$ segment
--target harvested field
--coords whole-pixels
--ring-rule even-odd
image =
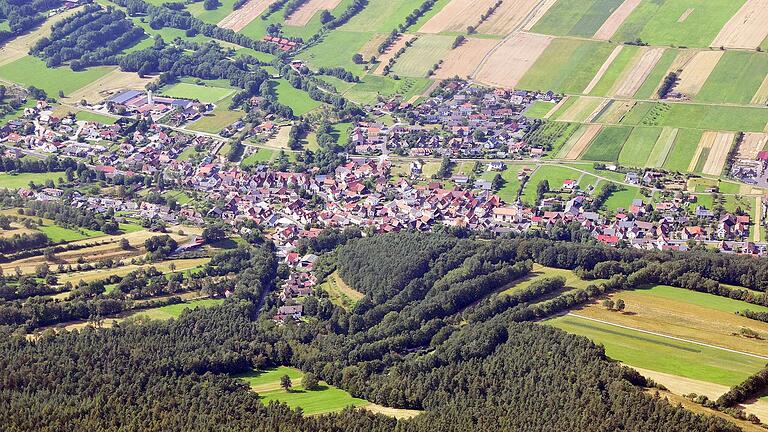
[[[28,55],[30,50],[37,42],[40,38],[50,35],[51,29],[54,24],[79,12],[77,9],[71,9],[56,15],[47,20],[36,29],[28,33],[15,38],[4,44],[0,44],[0,66],[16,61]]]
[[[422,33],[463,32],[465,32],[468,26],[473,26],[477,24],[481,14],[485,13],[497,0],[452,0],[447,4],[441,10],[426,22],[417,32]]]
[[[549,36],[525,33],[519,33],[506,40],[489,53],[485,62],[480,65],[476,75],[478,81],[488,84],[514,88],[549,45],[553,38]]]
[[[586,127],[585,133],[578,138],[578,139],[565,156],[565,159],[572,160],[577,160],[582,155],[589,145],[602,129],[602,125],[596,124],[591,124]]]
[[[464,78],[471,75],[486,55],[499,43],[495,39],[473,38],[469,38],[460,46],[451,50],[443,60],[443,65],[435,72],[435,77],[439,79],[448,79],[457,76]]]
[[[593,120],[594,121],[607,124],[616,124],[620,123],[624,116],[633,108],[636,103],[635,101],[627,100],[619,101],[621,100],[613,100],[613,103],[598,117]]]
[[[322,10],[332,10],[339,4],[341,0],[310,0],[305,3],[288,18],[285,22],[286,25],[293,26],[304,27],[311,20],[314,15]]]
[[[612,92],[616,97],[633,97],[644,83],[664,53],[665,48],[643,48],[643,52],[637,60],[618,82]]]
[[[588,123],[592,123],[605,112],[609,108],[609,104],[612,104],[613,101],[610,99],[603,99],[597,107],[587,116],[586,121]]]
[[[381,75],[389,61],[400,49],[405,47],[406,42],[412,39],[415,36],[407,34],[405,34],[400,36],[386,49],[384,53],[380,54],[376,53],[375,55],[379,64],[374,73]]]
[[[130,89],[144,89],[146,85],[155,78],[149,77],[141,78],[136,72],[124,72],[118,69],[116,69],[93,82],[66,96],[76,102],[84,99],[90,103],[94,103],[99,102],[123,90]]]
[[[735,138],[735,134],[731,132],[719,132],[707,131],[702,136],[698,146],[694,157],[689,164],[688,171],[695,172],[697,167],[698,162],[703,153],[709,152],[702,169],[703,174],[720,175],[720,174],[725,163],[726,157],[732,143]]]
[[[704,85],[706,81],[722,57],[724,53],[723,51],[699,51],[684,67],[680,75],[678,84],[675,86],[675,90],[691,98],[695,96]]]
[[[428,72],[451,50],[451,46],[455,38],[451,36],[437,35],[427,34],[429,35],[421,35],[397,60],[392,68],[392,72],[400,76],[419,77],[426,77]]]
[[[616,59],[623,49],[625,45],[618,45],[611,53],[600,68],[587,86],[582,93],[587,94],[591,93],[594,88],[602,78],[615,59]]]
[[[531,17],[526,23],[523,28],[524,31],[530,31],[532,27],[538,23],[538,22],[549,10],[558,0],[543,0],[538,8],[533,11],[533,15]]]
[[[595,33],[593,37],[594,39],[603,40],[609,40],[618,29],[639,4],[641,0],[625,0],[608,18]]]
[[[271,0],[251,0],[237,10],[233,11],[218,23],[217,26],[223,28],[232,30],[238,32],[244,28],[265,11],[271,2]]]
[[[679,129],[676,128],[664,127],[648,159],[647,164],[650,167],[658,168],[662,167],[674,145]]]
[[[692,12],[693,14],[694,8],[687,8],[678,19],[677,21],[678,23],[682,23],[686,21],[689,16],[690,16]]]
[[[768,0],[748,0],[739,10],[724,26],[711,44],[712,47],[718,47],[752,49],[757,48],[768,36]]]
[[[743,159],[748,159],[753,160],[757,158],[758,152],[762,151],[768,143],[768,134],[762,133],[746,132],[738,150],[737,157]]]
[[[752,99],[750,103],[764,105],[768,102],[768,76],[766,76],[760,87]]]
[[[478,33],[485,34],[506,35],[517,29],[524,20],[529,17],[534,8],[538,5],[538,0],[504,0],[491,16],[477,28]]]
[[[558,121],[577,122],[586,122],[589,117],[598,109],[605,100],[604,98],[588,97],[576,97],[576,101],[569,106],[566,111],[561,114],[557,119]]]

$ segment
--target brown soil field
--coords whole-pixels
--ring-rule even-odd
[[[529,31],[548,11],[558,0],[543,0],[541,4],[538,8],[534,10],[530,20],[527,21],[523,28],[524,31]]]
[[[598,301],[591,302],[577,311],[578,315],[636,329],[647,331],[761,356],[768,356],[768,339],[747,338],[739,335],[740,328],[748,327],[764,336],[768,335],[768,323],[753,320],[730,312],[654,295],[640,289],[615,293],[609,296],[612,300],[623,299],[626,305],[624,312],[609,311]]]
[[[549,45],[553,37],[527,33],[518,33],[495,47],[481,64],[476,77],[478,81],[489,84],[512,88],[516,86],[519,81]]]
[[[768,102],[768,76],[766,76],[760,87],[752,99],[750,103],[764,105]]]
[[[534,8],[538,4],[538,0],[504,0],[491,16],[478,27],[478,33],[485,34],[506,35],[517,29],[524,20],[529,17]]]
[[[476,38],[467,38],[467,40],[458,47],[449,51],[442,64],[435,74],[435,77],[439,79],[448,79],[457,76],[464,78],[472,74],[483,59],[493,48],[498,42],[492,39]]]
[[[628,71],[623,74],[619,79],[612,92],[616,97],[632,97],[638,91],[660,59],[666,49],[662,48],[651,48],[649,49],[643,48],[643,52]]]
[[[314,15],[322,10],[332,10],[339,4],[341,0],[310,0],[304,4],[289,17],[285,22],[286,25],[303,27],[311,20]]]
[[[641,0],[625,0],[608,18],[596,32],[593,37],[599,40],[609,40],[627,18],[634,10],[640,4]]]
[[[577,140],[573,146],[568,152],[565,157],[565,159],[572,160],[577,160],[586,149],[589,145],[592,140],[596,137],[602,128],[602,125],[596,124],[591,124],[587,126],[587,127],[583,135]]]
[[[450,2],[424,24],[417,32],[422,33],[461,32],[466,32],[467,27],[476,25],[479,21],[480,15],[486,12],[488,8],[494,4],[497,0],[450,0]]]
[[[744,134],[744,138],[741,143],[738,150],[737,157],[743,159],[756,159],[758,152],[763,150],[768,142],[768,134],[748,132]]]
[[[399,419],[406,419],[414,417],[422,413],[422,411],[416,410],[402,409],[387,407],[379,405],[372,403],[360,407],[366,410],[374,413],[381,414]]]
[[[710,46],[717,47],[754,49],[761,45],[768,35],[768,0],[747,0],[737,13],[726,23]]]
[[[698,395],[704,395],[711,399],[716,399],[721,395],[727,392],[730,388],[726,386],[682,377],[676,375],[653,371],[651,370],[630,366],[641,374],[657,383],[664,385],[670,392],[680,395],[695,393]]]
[[[99,102],[123,90],[132,89],[144,89],[146,85],[154,79],[153,77],[147,77],[143,78],[139,77],[137,73],[131,72],[124,72],[116,68],[115,70],[92,82],[67,96],[72,102],[78,102],[84,99],[90,103],[94,103]]]
[[[682,15],[678,18],[677,22],[680,23],[684,22],[691,14],[694,10],[693,8],[689,8],[685,11],[684,11]]]
[[[220,27],[238,32],[244,28],[264,12],[272,1],[270,0],[251,0],[237,10],[233,11],[217,24]]]
[[[709,76],[714,69],[724,53],[723,51],[699,51],[684,67],[680,75],[678,84],[675,86],[675,90],[691,98],[695,96],[701,89]]]
[[[735,138],[735,133],[729,133],[717,132],[715,138],[710,149],[709,155],[703,168],[703,172],[706,174],[720,176],[726,161],[727,155],[733,145]]]
[[[376,54],[377,60],[379,64],[374,73],[382,76],[384,68],[388,63],[391,58],[402,48],[405,47],[406,42],[412,39],[414,37],[409,34],[403,34],[396,39],[387,49],[383,54]]]
[[[77,9],[71,9],[56,15],[47,20],[40,26],[31,32],[20,36],[4,44],[0,44],[0,66],[10,63],[29,55],[29,51],[36,42],[43,37],[50,35],[51,29],[54,24],[62,20],[79,12]]]
[[[617,45],[614,49],[598,70],[595,75],[590,82],[582,92],[584,94],[589,94],[603,77],[605,73],[619,54],[620,54],[623,49],[624,45]]]

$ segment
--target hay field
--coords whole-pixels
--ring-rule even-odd
[[[524,31],[530,31],[548,12],[552,7],[558,0],[542,0],[539,5],[539,7],[535,9],[531,12],[531,16],[524,25],[522,29]]]
[[[433,34],[447,32],[465,32],[468,26],[475,26],[479,20],[481,14],[485,13],[497,0],[451,0],[442,9],[428,20],[418,31],[420,33],[431,33]]]
[[[601,27],[597,30],[593,36],[594,39],[603,40],[609,40],[616,32],[623,23],[631,14],[640,3],[642,0],[625,0],[606,20]]]
[[[647,162],[659,139],[662,129],[657,127],[635,127],[632,131],[621,149],[618,158],[619,163],[624,166],[645,167]]]
[[[751,103],[756,104],[765,105],[768,101],[768,74],[764,79],[761,85],[751,100]]]
[[[476,75],[477,80],[487,84],[513,88],[517,85],[548,47],[552,41],[553,37],[526,33],[519,33],[501,43],[487,56],[486,61],[481,64]]]
[[[597,84],[598,84],[614,61],[619,55],[622,51],[625,45],[617,45],[614,49],[598,70],[592,79],[586,87],[581,93],[587,94],[591,93]]]
[[[472,38],[470,37],[458,47],[449,51],[440,68],[435,72],[435,77],[439,79],[447,79],[455,76],[464,77],[470,76],[485,57],[493,48],[498,42],[492,39],[478,38]]]
[[[539,33],[562,36],[590,37],[594,35],[623,2],[623,0],[559,0],[537,24],[532,30]]]
[[[642,53],[618,81],[610,93],[618,97],[633,97],[647,79],[665,52],[665,48],[650,48],[642,47]]]
[[[679,129],[675,128],[665,127],[662,130],[648,158],[647,163],[649,167],[659,168],[663,166],[674,145]]]
[[[558,116],[557,120],[569,122],[586,122],[587,120],[592,114],[605,100],[604,98],[581,96],[583,97],[576,97],[575,101],[560,115]]]
[[[721,103],[731,103],[743,105],[750,104],[758,92],[768,73],[768,54],[744,51],[726,51],[704,85],[697,95],[696,100],[704,102]]]
[[[725,163],[727,155],[735,138],[735,133],[729,132],[718,132],[708,131],[703,133],[695,154],[688,167],[688,171],[695,172],[698,165],[700,164],[699,159],[706,155],[706,160],[703,165],[702,172],[705,174],[719,176]]]
[[[310,0],[303,4],[299,9],[292,13],[290,17],[285,22],[285,24],[291,26],[304,27],[311,20],[314,15],[322,10],[332,10],[337,7],[341,0]]]
[[[631,100],[612,100],[611,104],[593,121],[606,124],[616,124],[620,123],[626,114],[635,106],[636,102]]]
[[[565,159],[572,160],[578,160],[581,155],[583,154],[590,144],[601,131],[602,129],[602,125],[596,124],[591,124],[586,126],[584,133],[575,141],[573,146],[568,151],[565,156]]]
[[[678,83],[675,87],[675,90],[691,98],[695,97],[702,88],[710,75],[717,65],[724,53],[723,51],[699,51],[694,56],[683,68],[680,74]]]
[[[67,98],[78,102],[83,99],[91,103],[99,102],[108,98],[118,93],[123,90],[132,89],[144,89],[146,85],[154,79],[153,77],[147,77],[141,78],[137,73],[131,72],[124,72],[119,69],[115,69],[107,74],[68,95]]]
[[[722,28],[711,44],[712,47],[740,48],[745,49],[756,49],[768,36],[768,0],[748,0],[731,19]]]
[[[451,36],[431,35],[423,35],[416,40],[411,47],[407,49],[397,60],[391,70],[395,74],[402,76],[419,77],[425,77],[428,71],[451,50],[451,45],[455,38]]]
[[[217,26],[223,28],[232,30],[238,32],[244,28],[265,11],[271,2],[270,0],[249,0],[248,2],[237,10],[233,11],[218,23]]]
[[[477,28],[478,33],[483,34],[506,35],[519,28],[525,19],[530,18],[532,13],[539,2],[538,0],[504,0],[491,16]]]

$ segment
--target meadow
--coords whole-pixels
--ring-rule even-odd
[[[556,165],[541,165],[533,173],[523,189],[522,200],[527,203],[534,204],[538,185],[541,181],[548,180],[550,190],[558,190],[562,187],[564,180],[578,180],[581,174],[568,167]]]
[[[534,262],[532,270],[527,276],[514,281],[505,287],[500,293],[500,295],[508,295],[527,288],[534,283],[544,279],[561,276],[565,279],[565,289],[582,289],[591,284],[597,284],[602,280],[585,280],[580,278],[571,270],[548,267],[535,263]]]
[[[132,316],[160,320],[164,320],[173,318],[177,318],[187,309],[193,310],[199,307],[202,308],[214,306],[223,303],[224,299],[200,299],[181,303],[173,304],[155,308],[145,309],[137,312]]]
[[[386,97],[400,94],[405,101],[424,92],[432,82],[425,78],[414,78],[402,77],[398,80],[375,75],[366,75],[361,82],[356,84],[343,95],[354,102],[362,104],[375,104],[379,95]]]
[[[548,11],[536,24],[532,29],[533,32],[561,36],[572,36],[591,37],[596,32],[615,9],[621,4],[623,0],[559,0]]]
[[[338,272],[334,272],[328,276],[327,275],[326,281],[319,286],[319,288],[325,290],[333,303],[345,309],[350,310],[354,307],[357,302],[364,297],[364,294],[355,290],[344,282],[338,274]]]
[[[49,180],[57,183],[59,178],[64,178],[66,174],[62,171],[57,172],[37,173],[22,173],[14,174],[5,172],[0,174],[0,188],[15,189],[24,188],[28,188],[31,182],[37,185],[43,185]]]
[[[312,36],[320,31],[322,27],[320,20],[320,13],[316,13],[306,25],[301,26],[285,25],[284,14],[285,5],[282,8],[265,19],[257,18],[252,21],[246,26],[239,33],[255,39],[261,39],[267,34],[266,30],[269,25],[274,24],[278,24],[282,25],[282,31],[286,37],[298,37],[308,41]],[[339,4],[333,9],[329,11],[334,16],[339,16],[351,4],[353,0],[341,0]]]
[[[422,2],[419,0],[389,0],[387,1],[375,1],[369,2],[367,6],[347,23],[339,29],[343,31],[356,32],[390,33],[394,29],[398,27],[412,11],[420,6]],[[435,14],[442,6],[448,3],[448,0],[438,0],[429,13]],[[420,28],[418,21],[412,28]]]
[[[244,158],[241,162],[241,166],[245,167],[257,165],[268,162],[273,159],[274,155],[274,151],[269,149],[259,148],[257,151]]]
[[[187,128],[191,130],[214,134],[218,134],[223,129],[243,117],[244,113],[240,111],[232,111],[228,109],[232,101],[232,95],[220,101],[212,113],[206,114],[201,118],[190,124]]]
[[[613,162],[617,161],[622,148],[630,135],[633,129],[625,126],[609,126],[602,129],[590,144],[586,152],[582,155],[581,159],[586,160]]]
[[[43,60],[33,56],[27,56],[10,63],[0,66],[0,79],[10,81],[28,86],[34,86],[45,91],[49,97],[57,98],[60,90],[66,95],[87,85],[114,70],[114,67],[95,67],[79,72],[74,72],[68,67],[48,68]]]
[[[353,32],[339,30],[328,33],[324,36],[321,42],[309,47],[298,54],[298,58],[302,59],[314,68],[325,67],[342,67],[362,77],[365,72],[363,66],[356,64],[352,61],[352,57],[361,50],[365,43],[372,37],[372,33],[362,32]],[[365,58],[366,61],[370,59]]]
[[[319,107],[323,104],[322,103],[311,99],[308,93],[302,90],[294,88],[288,81],[282,79],[275,81],[270,81],[270,85],[272,85],[277,95],[278,102],[291,107],[295,115],[300,116]]]
[[[78,111],[76,114],[76,120],[89,121],[105,124],[107,125],[114,124],[117,119],[116,118],[100,114],[88,111]]]
[[[635,59],[640,54],[640,49],[635,46],[626,45],[610,65],[598,82],[589,94],[599,96],[608,96],[614,86],[627,68]]]
[[[544,52],[522,78],[516,87],[533,90],[549,90],[574,94],[581,93],[589,83],[615,47],[607,43],[569,39],[555,39],[549,45]]]
[[[198,100],[203,102],[214,103],[224,99],[234,93],[234,89],[224,87],[209,85],[200,85],[181,82],[169,86],[163,87],[160,92],[160,94],[171,97],[185,99]]]
[[[648,199],[640,193],[640,188],[629,186],[621,186],[620,190],[613,193],[605,202],[603,206],[606,209],[616,210],[617,209],[629,209],[634,199],[643,199],[646,203]]]
[[[726,51],[700,91],[696,96],[695,101],[718,103],[750,104],[768,73],[768,54],[742,51]]]
[[[541,101],[537,100],[530,106],[525,111],[524,115],[529,118],[539,119],[543,119],[555,105],[549,102]]]
[[[454,40],[454,37],[437,35],[422,35],[397,59],[395,64],[392,69],[392,73],[404,76],[417,77],[426,77],[428,71],[441,59],[448,53]]]
[[[661,83],[678,54],[678,50],[667,49],[651,71],[634,96],[639,99],[650,99],[656,96],[657,89]]]
[[[618,159],[619,163],[626,166],[640,167],[644,167],[663,129],[655,127],[634,127],[627,140],[620,151]]]

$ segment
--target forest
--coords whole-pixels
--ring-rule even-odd
[[[206,284],[211,293],[233,292],[233,296],[220,306],[185,312],[179,319],[146,323],[125,320],[111,329],[86,329],[79,332],[46,332],[38,339],[27,339],[12,325],[0,326],[0,408],[0,425],[7,431],[84,429],[165,430],[304,430],[431,431],[436,430],[735,431],[739,428],[721,419],[692,413],[642,390],[651,384],[639,374],[608,359],[602,349],[583,338],[528,321],[616,289],[629,289],[661,279],[684,285],[692,273],[713,284],[733,280],[732,268],[756,276],[764,270],[760,261],[702,253],[693,261],[676,254],[613,249],[586,243],[523,238],[488,241],[456,237],[446,230],[433,234],[403,233],[361,238],[359,231],[328,231],[301,247],[326,254],[346,282],[365,295],[349,312],[320,295],[305,299],[306,321],[278,326],[270,319],[279,303],[271,293],[288,274],[277,263],[271,243],[228,250],[216,254],[201,273],[167,279],[152,269],[131,274],[117,281],[117,297],[173,292],[190,283]],[[257,395],[231,375],[277,365],[296,366],[357,396],[382,405],[425,410],[408,421],[351,409],[329,415],[305,417],[281,404],[262,405]],[[531,271],[533,263],[574,270],[588,279],[609,279],[578,291],[563,292],[563,278],[546,278],[506,297],[490,295]],[[46,292],[41,283],[24,279],[24,293],[5,289],[7,302],[18,302],[21,296]],[[78,301],[88,302],[102,297],[100,286],[77,286]]]

